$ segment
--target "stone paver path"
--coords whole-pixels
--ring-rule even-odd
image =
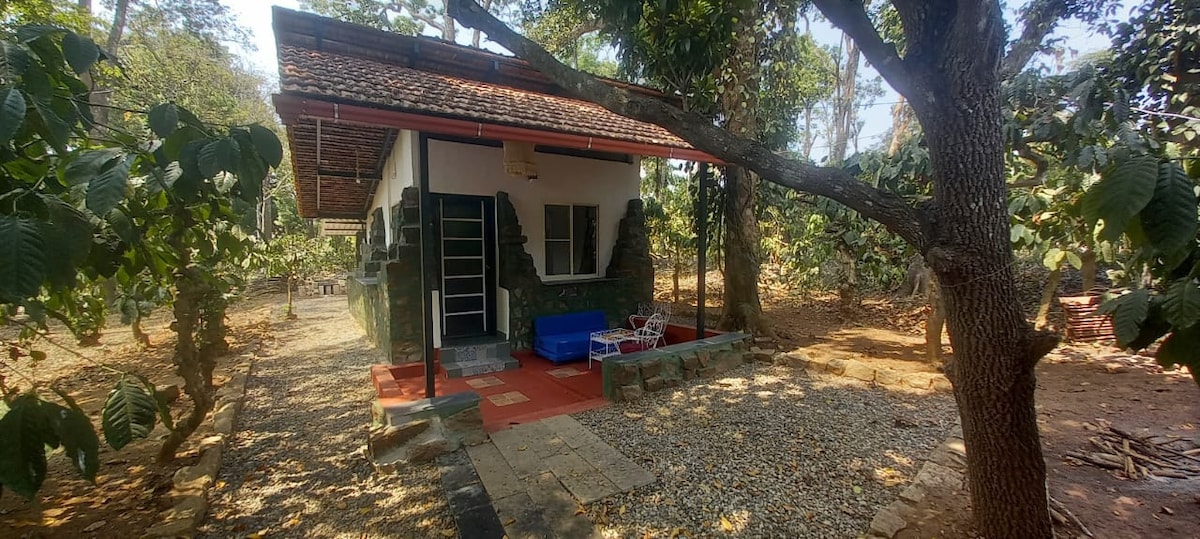
[[[467,448],[467,452],[489,496],[508,537],[512,539],[537,538],[571,538],[599,537],[589,520],[578,508],[603,498],[654,482],[654,476],[609,445],[571,417],[564,414],[491,434],[491,442]]]

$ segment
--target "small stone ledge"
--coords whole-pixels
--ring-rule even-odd
[[[928,390],[943,392],[951,391],[951,385],[944,374],[922,372],[904,373],[888,367],[878,368],[863,362],[852,359],[814,357],[801,348],[788,352],[774,355],[775,364],[852,378],[892,388]]]
[[[433,398],[410,401],[383,397],[377,398],[372,405],[373,426],[368,434],[367,446],[369,455],[381,471],[394,470],[396,465],[413,462],[427,462],[465,446],[476,445],[487,441],[488,437],[484,431],[480,406],[481,399],[478,393],[468,391]]]
[[[928,494],[937,493],[948,496],[962,489],[965,483],[966,463],[965,459],[966,455],[965,445],[961,437],[961,428],[956,425],[946,439],[932,451],[928,459],[918,472],[913,481],[899,496],[898,500],[894,501],[877,512],[870,524],[867,537],[893,539],[901,531],[908,527],[908,522],[913,516],[914,507],[922,502]]]
[[[160,513],[158,523],[146,531],[145,537],[192,537],[207,511],[208,506],[207,495],[208,489],[215,483],[219,473],[224,448],[228,440],[232,437],[237,417],[240,413],[244,399],[246,382],[250,373],[252,363],[237,366],[230,379],[215,393],[216,400],[212,414],[213,427],[215,434],[201,440],[199,448],[200,456],[195,465],[181,468],[173,475],[172,507]]]
[[[750,347],[751,336],[743,333],[725,333],[701,339],[607,358],[602,364],[603,389],[605,397],[614,402],[630,402],[639,399],[646,393],[679,386],[682,382],[699,377],[707,378],[732,369],[756,358]]]

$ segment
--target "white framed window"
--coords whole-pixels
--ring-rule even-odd
[[[597,247],[597,230],[598,206],[590,205],[572,205],[546,204],[545,209],[545,272],[547,276],[583,276],[596,275],[598,262]]]

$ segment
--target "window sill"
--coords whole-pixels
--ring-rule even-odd
[[[614,282],[620,279],[614,278],[595,276],[573,276],[567,277],[557,276],[555,277],[543,277],[542,280],[544,285],[569,285]]]

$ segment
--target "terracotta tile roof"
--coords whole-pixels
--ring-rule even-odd
[[[691,148],[688,144],[661,127],[626,118],[594,104],[570,98],[419,70],[383,61],[317,50],[279,43],[280,86],[282,93],[305,95],[336,101],[358,103],[415,113],[515,126],[675,148]]]

